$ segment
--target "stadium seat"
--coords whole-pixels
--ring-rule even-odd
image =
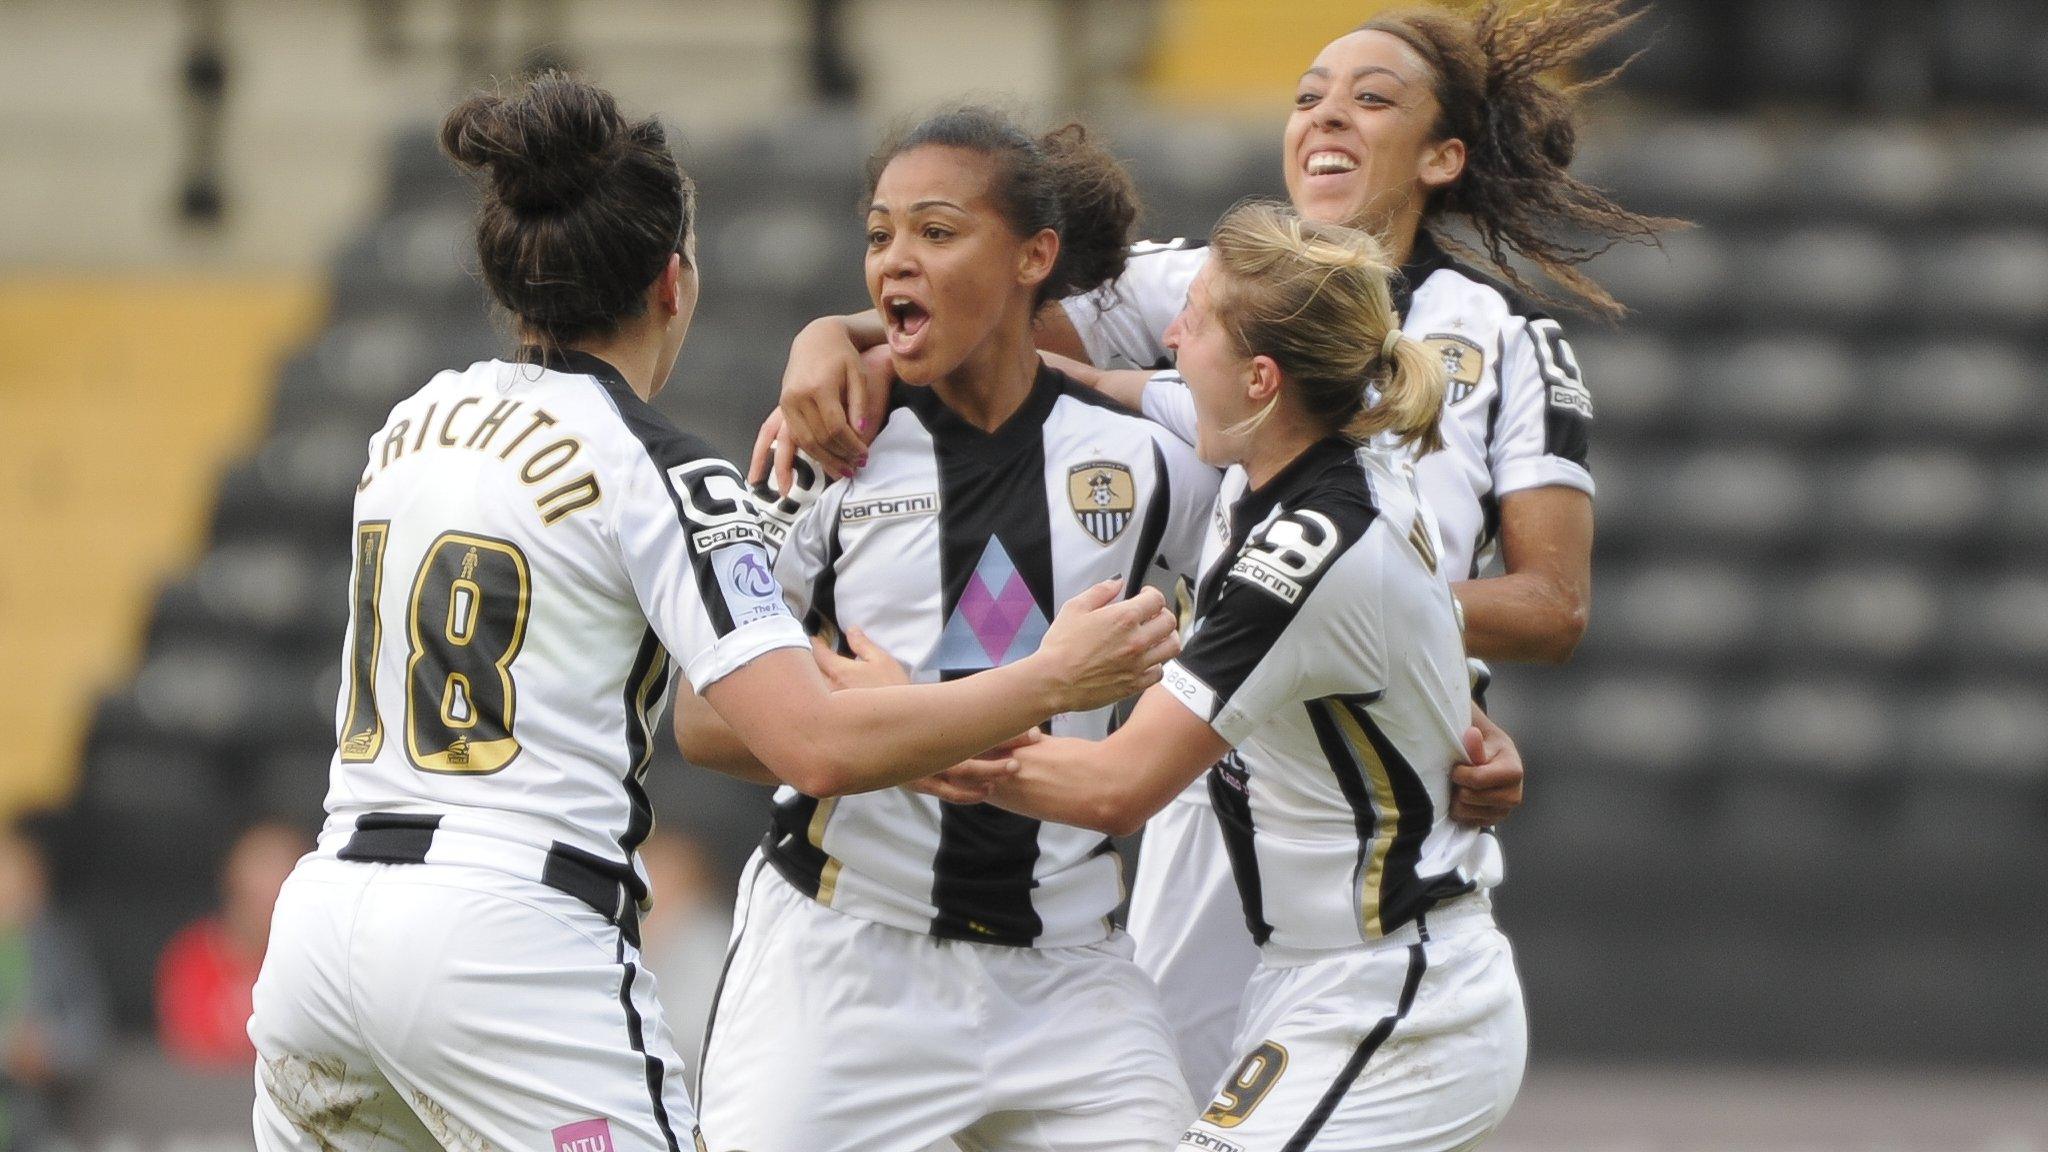
[[[1858,381],[1869,417],[1885,435],[1901,443],[1924,443],[1931,437],[1963,443],[2015,442],[2037,444],[2048,430],[2048,412],[2039,402],[2039,372],[2033,359],[2014,344],[1992,338],[1966,336],[1876,350],[1865,357]]]
[[[1774,646],[1780,658],[1820,667],[1839,667],[1843,662],[1900,661],[1921,652],[1937,632],[1942,620],[1942,605],[1936,589],[1914,568],[1905,565],[1864,565],[1821,571],[1788,593],[1787,601],[1773,628]]]
[[[1937,773],[1945,779],[1962,772],[1978,777],[1995,792],[2001,782],[2025,785],[2038,791],[2048,784],[2048,759],[2041,750],[2048,747],[2048,689],[2036,674],[2023,680],[1969,684],[1914,694],[1909,728],[1912,758],[1921,771]]]
[[[1608,658],[1638,654],[1643,664],[1671,665],[1745,653],[1758,641],[1758,631],[1764,619],[1763,587],[1754,574],[1712,563],[1685,563],[1619,571],[1602,571],[1596,603],[1595,627],[1591,628],[1581,657]]]
[[[1761,237],[1747,245],[1743,263],[1744,311],[1751,317],[1776,323],[1799,320],[1848,326],[1882,323],[1904,304],[1911,281],[1905,255],[1898,246],[1877,230],[1841,225],[1802,228],[1786,234]]]
[[[1938,449],[1913,452],[1886,453],[1860,461],[1849,461],[1829,476],[1827,505],[1830,521],[1846,529],[1878,538],[1888,546],[1930,548],[1981,530],[1992,507],[1993,491],[1990,478],[1976,461],[1962,453]]]
[[[1759,692],[1744,712],[1757,761],[1766,768],[1806,770],[1838,776],[1853,776],[1888,766],[1899,758],[1902,721],[1894,700],[1872,684],[1835,675],[1823,677],[1807,676],[1771,684]]]
[[[1792,457],[1752,446],[1691,454],[1665,465],[1659,485],[1659,508],[1671,542],[1716,540],[1757,545],[1777,540],[1806,526],[1813,499],[1812,482],[1806,469]],[[1679,525],[1687,526],[1684,533],[1669,531]]]
[[[2035,335],[2048,320],[2048,244],[2048,229],[2007,229],[1927,242],[1918,261],[1921,286],[1916,305],[1928,318],[1970,335],[2004,331]]]
[[[1843,421],[1854,413],[1866,388],[1844,343],[1830,334],[1809,332],[1765,337],[1722,348],[1696,358],[1703,381],[1687,391],[1692,427],[1701,432],[1726,436],[1738,434],[1763,441],[1809,436],[1839,437]]]
[[[1980,587],[1971,588],[1958,596],[1954,637],[1957,643],[1966,646],[1976,660],[1996,666],[2001,658],[2037,668],[2048,661],[2048,578],[2035,572],[2016,572],[2000,576]]]

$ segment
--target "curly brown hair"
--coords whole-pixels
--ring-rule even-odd
[[[1630,0],[1488,0],[1471,16],[1427,7],[1384,13],[1358,28],[1392,34],[1415,50],[1431,69],[1440,112],[1435,134],[1465,142],[1466,169],[1458,181],[1433,195],[1422,224],[1443,247],[1467,258],[1477,255],[1446,233],[1449,218],[1463,218],[1476,230],[1488,264],[1516,288],[1540,302],[1558,303],[1553,296],[1526,282],[1508,262],[1510,252],[1527,259],[1585,309],[1610,317],[1624,315],[1626,308],[1579,267],[1623,240],[1657,243],[1660,232],[1689,226],[1685,221],[1644,215],[1628,210],[1567,171],[1576,153],[1576,98],[1612,80],[1629,62],[1577,83],[1552,85],[1543,74],[1574,63],[1639,20],[1647,9],[1626,10]],[[1591,245],[1578,241],[1579,234],[1594,237]]]

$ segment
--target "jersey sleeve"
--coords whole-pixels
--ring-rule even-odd
[[[1593,409],[1576,357],[1557,322],[1539,314],[1509,325],[1504,332],[1499,384],[1501,406],[1488,454],[1496,495],[1545,486],[1565,486],[1592,494],[1595,486],[1586,463]]]
[[[1369,546],[1320,510],[1286,512],[1248,542],[1233,561],[1219,596],[1197,619],[1182,654],[1166,666],[1161,685],[1233,746],[1241,745],[1279,708],[1342,690],[1359,691],[1362,681],[1379,682],[1385,662],[1380,647],[1378,599],[1370,585],[1377,578],[1378,560]]]
[[[1132,246],[1124,273],[1112,283],[1062,301],[1062,306],[1080,336],[1092,363],[1099,367],[1152,369],[1171,365],[1171,357],[1162,340],[1167,328],[1184,306],[1189,286],[1207,258],[1205,248],[1178,238],[1169,242],[1145,242]]]
[[[624,481],[625,497],[614,505],[614,522],[627,575],[649,623],[698,692],[770,649],[808,645],[803,631],[786,606],[774,577],[756,508],[737,470],[729,462],[677,449],[688,444],[678,436],[678,445],[649,444],[649,466],[632,467]]]
[[[1191,580],[1198,578],[1206,537],[1213,518],[1222,472],[1202,461],[1190,445],[1163,430],[1154,433],[1155,457],[1169,496],[1165,524],[1157,555],[1160,562],[1171,572]]]
[[[1141,400],[1141,414],[1168,431],[1182,442],[1191,446],[1197,444],[1196,412],[1190,389],[1178,372],[1169,369],[1154,373],[1146,383]]]

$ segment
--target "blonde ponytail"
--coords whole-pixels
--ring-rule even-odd
[[[1419,456],[1443,447],[1440,425],[1446,382],[1441,357],[1417,339],[1401,335],[1398,328],[1390,329],[1391,358],[1382,350],[1377,402],[1367,406],[1344,429],[1344,434],[1362,443],[1390,431],[1400,444],[1415,446]]]
[[[1278,203],[1257,201],[1240,204],[1218,222],[1209,246],[1220,276],[1212,293],[1213,309],[1242,356],[1267,355],[1281,368],[1295,401],[1311,420],[1362,443],[1390,431],[1399,443],[1425,454],[1443,446],[1439,428],[1445,384],[1442,362],[1423,344],[1400,333],[1400,319],[1393,308],[1390,281],[1394,274],[1376,241],[1364,231],[1307,220]]]

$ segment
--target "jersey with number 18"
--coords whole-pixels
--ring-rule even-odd
[[[641,782],[667,694],[672,661],[699,691],[765,651],[807,644],[773,577],[752,504],[735,469],[699,440],[675,429],[602,360],[571,351],[537,364],[490,360],[440,375],[395,407],[374,437],[357,494],[352,595],[323,852],[338,851],[364,812],[436,815],[441,829],[544,850],[563,845],[627,868],[653,822]]]

